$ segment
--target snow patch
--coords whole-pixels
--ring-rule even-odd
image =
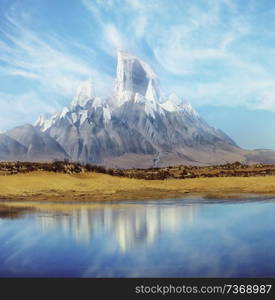
[[[151,101],[158,101],[157,93],[153,85],[152,80],[149,80],[149,82],[145,96],[145,98],[146,98]]]
[[[42,132],[43,130],[43,132],[50,128],[59,118],[60,114],[59,111],[49,118],[44,117],[46,116],[40,115],[38,119],[35,123],[34,126],[39,127]]]
[[[88,118],[88,110],[83,110],[82,112],[81,110],[80,117],[80,124],[83,124]]]
[[[157,113],[163,115],[164,113],[164,111],[160,105],[153,99],[148,99],[142,96],[141,95],[136,93],[134,101],[136,103],[142,103],[144,104],[145,112],[146,114],[151,116],[151,117],[155,118],[155,113]]]
[[[105,105],[107,106],[103,107],[103,116],[105,124],[107,124],[111,119],[111,112],[109,106]]]
[[[167,111],[172,112],[176,111],[177,109],[172,101],[168,100],[167,101],[161,104],[161,107]]]
[[[74,111],[71,115],[72,122],[75,123],[76,123],[78,118],[77,119],[77,115]]]
[[[66,114],[70,112],[70,110],[66,107],[64,107],[61,113],[60,118],[62,118],[60,119],[65,118]]]

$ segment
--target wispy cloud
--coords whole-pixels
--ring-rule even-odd
[[[105,44],[106,42],[109,44],[108,46],[116,50],[123,49],[125,49],[127,44],[124,37],[123,36],[113,24],[106,24],[104,27],[104,32]],[[115,52],[106,50],[108,52],[112,55]]]
[[[108,49],[109,53],[115,51],[109,49],[122,47],[149,60],[157,70],[166,89],[171,91],[175,88],[182,96],[187,97],[196,105],[202,105],[206,104],[230,106],[244,106],[254,109],[270,109],[274,110],[273,97],[265,95],[274,93],[275,72],[270,72],[269,67],[264,60],[266,54],[269,58],[272,54],[268,42],[257,45],[257,39],[262,38],[263,33],[259,28],[259,21],[269,10],[258,12],[257,3],[252,0],[245,3],[233,0],[209,1],[159,1],[150,0],[146,1],[126,0],[93,1],[83,0],[83,4],[99,22],[101,30],[106,33],[101,41],[102,49]],[[264,89],[261,82],[266,82]]]
[[[16,94],[0,93],[1,112],[0,117],[0,128],[3,130],[11,129],[13,127],[19,124],[30,123],[34,122],[37,118],[39,114],[50,113],[55,112],[58,108],[58,106],[51,102],[47,102],[43,99],[35,92],[28,92],[26,93]]]
[[[99,91],[106,89],[104,82],[109,82],[111,77],[93,68],[85,61],[81,58],[71,53],[70,49],[66,48],[69,43],[61,37],[57,37],[38,35],[33,31],[24,26],[20,21],[17,21],[15,15],[6,16],[7,31],[1,31],[6,40],[0,42],[0,60],[6,64],[0,70],[8,75],[20,76],[37,80],[42,88],[64,97],[71,97],[77,85],[83,80],[91,77],[95,82]]]

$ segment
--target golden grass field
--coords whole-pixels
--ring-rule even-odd
[[[82,173],[75,175],[64,174],[41,171],[24,173],[8,176],[0,175],[0,200],[57,201],[97,201],[158,199],[171,198],[193,195],[199,195],[207,197],[229,197],[238,194],[275,194],[275,176],[247,177],[223,177],[203,178],[181,179],[151,180],[134,179],[119,177],[96,173]]]

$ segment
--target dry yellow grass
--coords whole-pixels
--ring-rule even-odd
[[[157,180],[142,180],[119,177],[114,177],[106,174],[88,173],[77,175],[59,174],[43,172],[34,172],[25,174],[19,174],[11,176],[0,176],[0,199],[5,200],[27,200],[72,201],[85,201],[116,200],[155,199],[179,197],[185,195],[196,194],[216,196],[233,194],[256,193],[275,194],[275,176],[257,177],[231,177],[209,178],[179,179]]]

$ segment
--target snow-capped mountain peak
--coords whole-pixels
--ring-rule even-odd
[[[71,112],[70,111],[68,107],[64,107],[60,115],[60,118],[65,118],[67,114],[67,113]]]
[[[94,86],[91,80],[87,80],[80,84],[73,99],[72,103],[72,107],[81,106],[81,107],[85,106],[88,101],[93,99],[95,97],[95,93]]]
[[[173,104],[178,105],[182,104],[183,102],[183,100],[175,93],[171,93],[168,98],[168,100],[170,100]]]
[[[172,112],[178,112],[190,114],[190,115],[198,117],[199,115],[197,112],[188,101],[182,99],[177,95],[174,93],[173,93],[167,98],[169,99],[165,102],[161,104],[161,107],[167,111]]]
[[[181,103],[183,104],[179,105],[180,110],[185,112],[193,116],[199,117],[199,114],[198,113],[189,102],[184,102],[186,103]]]
[[[163,114],[164,112],[162,108],[159,103],[162,101],[162,94],[159,82],[157,77],[155,73],[149,65],[142,60],[133,55],[130,54],[123,51],[118,51],[117,58],[117,71],[115,81],[114,106],[119,107],[125,103],[129,101],[133,101],[136,103],[144,103],[144,110],[146,114],[154,118],[156,113]]]
[[[67,108],[64,108],[62,112],[63,113],[58,112],[53,115],[50,116],[49,114],[41,115],[39,117],[35,123],[34,126],[39,128],[40,130],[44,132],[45,131],[49,128],[54,125],[56,121],[60,118],[61,115],[64,115],[64,110]]]
[[[177,107],[171,100],[167,100],[167,101],[161,104],[161,107],[167,111],[172,112],[173,112],[177,111]]]
[[[117,58],[117,69],[115,81],[115,87],[114,92],[116,101],[118,106],[120,106],[129,100],[134,99],[136,94],[146,97],[152,98],[152,97],[156,98],[159,96],[160,92],[157,90],[159,86],[157,77],[155,73],[149,65],[140,59],[132,55],[122,51],[118,51]]]
[[[139,58],[131,54],[121,50],[118,50],[117,55],[117,72],[123,72],[125,67],[134,68],[138,66],[134,64],[140,64],[140,65],[144,71],[147,78],[150,79],[155,79],[158,77],[157,76],[151,67],[145,62]]]
[[[197,161],[196,152],[205,149],[209,151],[213,145],[219,149],[230,149],[237,146],[229,137],[211,127],[202,119],[191,105],[175,94],[166,97],[162,92],[159,80],[150,66],[142,60],[130,54],[120,51],[118,55],[117,71],[115,81],[115,88],[113,97],[103,98],[95,95],[94,87],[90,79],[79,86],[71,104],[64,108],[60,112],[48,117],[40,117],[35,124],[36,128],[42,131],[57,141],[72,160],[78,161],[100,163],[110,163],[116,166],[139,166],[140,162],[144,160],[144,166],[155,166],[155,160],[157,155],[159,163],[182,162],[182,158],[190,156],[190,161]]]

